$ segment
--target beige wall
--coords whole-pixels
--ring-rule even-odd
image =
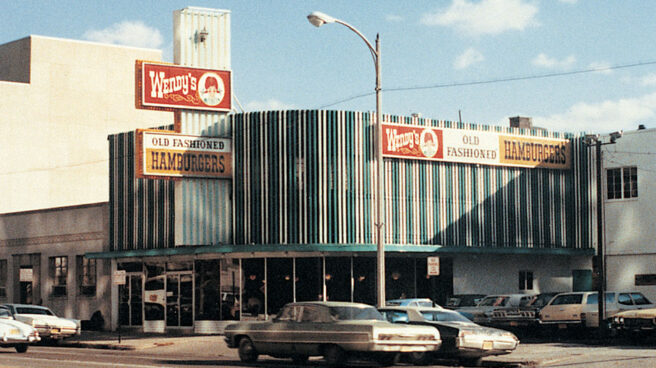
[[[135,109],[135,59],[161,61],[161,51],[34,36],[30,37],[0,46],[0,55],[18,55],[14,57],[0,57],[0,70],[6,70],[5,75],[0,72],[0,118],[4,131],[0,136],[2,159],[0,163],[0,213],[4,213],[109,201],[108,148],[107,135],[115,133],[173,123],[173,113]],[[29,83],[8,82],[2,80],[22,80],[25,68],[17,67],[25,63],[31,66]]]
[[[97,260],[97,280],[95,296],[80,296],[77,276],[78,272],[76,258],[88,252],[104,252],[108,246],[108,237],[109,215],[108,202],[36,211],[31,211],[0,215],[0,259],[7,260],[8,267],[6,288],[7,296],[0,299],[0,303],[9,302],[18,302],[19,267],[17,255],[31,255],[32,259],[30,263],[34,267],[33,282],[34,291],[33,302],[48,306],[57,314],[68,318],[89,319],[94,311],[100,310],[108,323],[110,322],[110,262],[106,260]],[[67,291],[66,296],[52,296],[53,281],[49,269],[49,258],[61,256],[68,256]]]

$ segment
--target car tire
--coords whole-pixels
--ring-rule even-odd
[[[338,367],[343,365],[346,359],[346,355],[343,349],[336,345],[328,345],[323,348],[323,355],[324,359],[328,365],[334,367]]]
[[[408,358],[412,364],[421,366],[426,365],[430,362],[431,358],[429,353],[427,352],[410,352],[412,353],[408,353]]]
[[[257,361],[259,355],[256,349],[251,340],[247,337],[240,339],[238,353],[241,361],[247,363],[251,363]]]
[[[15,346],[15,350],[19,353],[25,353],[28,349],[28,344],[19,344]]]
[[[397,363],[399,359],[399,354],[397,353],[378,353],[374,358],[376,362],[382,366],[388,367],[393,365]]]

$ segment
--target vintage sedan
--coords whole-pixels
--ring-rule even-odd
[[[519,306],[513,307],[504,307],[493,310],[492,314],[489,321],[489,325],[495,327],[512,330],[517,329],[527,330],[536,328],[540,325],[539,314],[540,310],[549,303],[549,301],[559,292],[546,292],[534,296],[530,299],[521,301]]]
[[[11,313],[14,319],[32,326],[38,331],[39,335],[42,339],[57,340],[81,334],[81,325],[79,320],[70,319],[58,317],[48,308],[43,306],[23,304],[3,304]]]
[[[526,294],[503,294],[499,295],[489,295],[483,298],[476,306],[468,307],[459,307],[454,309],[477,324],[487,325],[490,323],[493,311],[502,308],[518,307],[521,305],[526,303],[534,298],[534,295]]]
[[[620,332],[635,341],[640,341],[644,338],[649,337],[656,337],[656,308],[647,308],[649,309],[630,310],[618,313],[612,319],[612,326]]]
[[[402,326],[387,322],[375,308],[366,304],[342,302],[298,302],[285,305],[274,319],[267,321],[245,321],[229,324],[224,331],[226,343],[231,348],[238,348],[239,357],[244,362],[255,362],[260,354],[266,354],[278,358],[291,358],[298,363],[306,362],[309,356],[322,356],[330,366],[341,366],[350,357],[355,356],[372,359],[384,365],[393,364],[400,352],[430,352],[438,349],[441,344],[439,333],[436,329],[424,326]]]
[[[0,307],[0,346],[7,348],[13,347],[18,353],[25,353],[28,349],[28,344],[40,341],[39,333],[31,326],[15,320],[8,309],[4,307]]]
[[[428,298],[407,298],[405,299],[396,299],[388,300],[386,303],[387,306],[401,306],[432,307],[436,307],[441,308],[440,306]]]
[[[466,366],[479,366],[483,357],[487,356],[508,354],[515,350],[519,343],[518,338],[512,333],[499,329],[481,326],[469,320],[457,312],[441,308],[411,307],[385,307],[378,309],[388,321],[395,323],[417,325],[432,326],[439,331],[442,341],[441,349],[432,353],[410,353],[410,360],[417,364],[427,364],[432,358],[454,358],[459,360]]]

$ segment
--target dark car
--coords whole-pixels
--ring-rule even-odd
[[[457,294],[449,298],[445,307],[449,309],[455,309],[461,307],[470,307],[475,306],[487,295],[483,294]]]
[[[504,329],[520,330],[527,331],[536,328],[540,325],[539,312],[544,306],[548,304],[551,299],[560,292],[548,292],[533,296],[529,299],[521,301],[519,306],[514,307],[498,308],[493,311],[489,321],[489,325]]]
[[[459,360],[466,366],[479,366],[483,357],[493,355],[499,355],[511,353],[518,345],[519,341],[515,335],[509,332],[494,328],[481,326],[469,320],[457,312],[441,308],[415,307],[385,307],[378,309],[388,321],[395,323],[431,326],[435,327],[439,332],[442,340],[442,345],[438,351],[425,353],[413,353],[409,354],[411,361],[416,364],[427,364],[434,358],[454,358]]]

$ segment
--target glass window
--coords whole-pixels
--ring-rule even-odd
[[[358,302],[372,305],[376,304],[376,259],[373,257],[353,257],[354,287],[353,293],[354,297],[354,302]]]
[[[620,293],[618,297],[618,302],[619,304],[628,305],[632,305],[633,303],[631,298],[629,294],[625,293]]]
[[[624,167],[622,168],[607,169],[606,173],[607,175],[607,199],[619,199],[634,198],[638,197],[638,176],[637,167]]]
[[[196,320],[220,320],[221,309],[220,302],[221,300],[219,286],[220,264],[220,260],[198,260],[195,265],[195,296],[196,300],[195,307]]]
[[[322,280],[323,276],[323,259],[318,257],[314,257],[310,258],[295,258],[295,279],[296,301],[315,301],[323,299],[323,284]]]
[[[67,296],[67,289],[66,291],[67,283],[68,267],[67,256],[59,256],[55,257],[50,257],[50,271],[53,283],[52,296]]]
[[[326,286],[327,300],[332,301],[351,301],[351,261],[350,257],[325,257],[326,268],[325,279]]]
[[[531,271],[519,271],[519,290],[533,290],[533,272]]]
[[[89,259],[83,256],[77,256],[77,265],[78,281],[79,295],[86,296],[96,296],[96,259]]]
[[[254,259],[243,259],[242,264],[244,281],[243,284],[242,312],[244,315],[257,316],[261,313],[264,313],[265,302],[264,297],[265,287],[264,258],[256,258]]]
[[[642,305],[651,304],[651,303],[643,294],[639,293],[631,293],[631,296],[633,300],[636,305]]]
[[[598,304],[598,297],[596,293],[588,295],[586,303],[589,304]],[[613,303],[615,298],[615,293],[611,292],[609,293],[605,293],[606,304],[611,303]]]
[[[383,314],[382,315],[390,322],[407,322],[409,319],[407,314],[408,313],[404,311],[384,310],[380,312]]]
[[[7,271],[7,260],[0,260],[0,297],[6,297]]]
[[[577,304],[581,304],[583,296],[582,294],[563,294],[565,295],[560,295],[554,298],[551,304],[552,305],[562,305]],[[596,294],[592,294],[588,298],[589,301],[590,297],[594,295],[596,300]]]
[[[268,258],[267,261],[267,302],[268,314],[275,315],[284,305],[293,301],[293,258]]]

